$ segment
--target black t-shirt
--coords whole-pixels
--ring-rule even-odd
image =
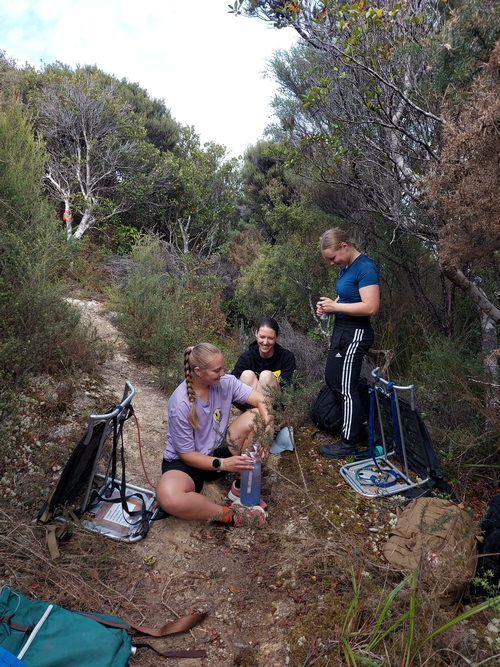
[[[263,370],[270,370],[276,377],[278,382],[281,386],[291,384],[296,366],[294,354],[277,343],[274,345],[274,352],[272,356],[268,358],[261,357],[258,346],[256,341],[250,345],[249,350],[240,355],[233,370],[230,373],[239,379],[244,370],[252,370],[258,378]]]
[[[295,358],[293,353],[276,343],[274,347],[274,354],[269,358],[264,358],[260,356],[259,350],[256,340],[250,345],[249,350],[240,355],[231,374],[239,379],[244,370],[250,370],[254,372],[258,378],[263,370],[270,370],[276,377],[280,386],[292,384],[293,374],[296,368]],[[242,411],[252,408],[249,404],[232,403]]]

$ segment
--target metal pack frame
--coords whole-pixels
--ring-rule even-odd
[[[85,529],[123,541],[134,542],[145,537],[159,510],[152,510],[155,499],[155,492],[127,483],[125,475],[125,459],[123,435],[123,427],[126,420],[135,415],[132,406],[135,390],[127,380],[121,402],[102,414],[92,414],[89,419],[87,430],[72,452],[52,493],[39,511],[37,520],[47,528],[47,542],[53,558],[58,558],[57,540],[65,533],[61,525],[71,520],[79,522]],[[109,454],[105,446],[110,436],[112,441]]]
[[[139,541],[145,537],[154,518],[152,507],[155,501],[155,493],[127,482],[125,476],[125,462],[123,438],[123,427],[126,420],[133,414],[132,403],[135,393],[133,386],[127,380],[121,402],[110,412],[103,414],[90,416],[84,445],[90,442],[98,426],[102,429],[93,467],[88,483],[82,507],[83,513],[81,523],[85,529],[122,541],[131,542]],[[113,444],[105,472],[98,472],[101,455],[105,443],[111,435],[113,439]],[[121,462],[121,477],[116,477],[119,464]],[[117,456],[120,447],[120,457]]]
[[[419,419],[415,409],[414,385],[398,386],[382,378],[379,373],[380,368],[372,370],[373,384],[371,389],[373,393],[383,452],[382,456],[373,456],[372,460],[357,461],[343,465],[340,469],[340,474],[354,490],[366,497],[376,497],[403,494],[410,489],[427,484],[431,479],[427,475],[412,482],[409,472],[408,440],[410,440],[407,426],[412,419],[407,420],[402,417],[402,403]],[[375,415],[371,410],[370,421],[373,430]],[[403,400],[401,393],[409,394],[409,401]],[[399,459],[401,469],[390,460]]]

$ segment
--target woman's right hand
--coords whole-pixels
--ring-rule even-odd
[[[320,298],[316,305],[316,315],[319,317],[324,314],[331,314],[333,311],[333,307],[334,301],[326,297],[320,297]]]
[[[248,456],[237,455],[222,459],[222,472],[236,472],[240,473],[244,470],[249,470],[254,468],[254,462],[252,458]]]

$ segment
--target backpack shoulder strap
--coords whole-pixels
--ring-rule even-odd
[[[180,617],[175,620],[168,623],[162,627],[158,628],[150,628],[133,624],[131,622],[130,627],[134,630],[133,635],[136,636],[146,635],[147,636],[160,637],[172,634],[186,631],[191,629],[203,620],[206,616],[208,612],[202,612]]]
[[[205,618],[208,612],[197,613],[181,617],[159,628],[150,628],[118,620],[112,621],[91,613],[79,612],[82,615],[90,618],[108,627],[124,629],[132,636],[142,636],[161,637],[172,634],[186,631],[191,629]],[[181,658],[202,658],[206,657],[206,650],[202,649],[192,649],[180,650],[168,649],[165,651],[159,651],[149,644],[135,643],[135,648],[149,648],[159,655],[164,657]]]
[[[102,625],[113,628],[124,629],[132,636],[143,636],[162,637],[171,634],[183,632],[191,629],[203,620],[207,616],[208,612],[202,612],[180,617],[159,628],[150,628],[123,621],[117,618],[113,620],[105,618],[99,615],[88,612],[76,612],[81,615],[96,621]]]

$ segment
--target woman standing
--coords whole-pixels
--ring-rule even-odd
[[[341,400],[343,411],[343,426],[340,440],[332,445],[323,445],[317,450],[321,455],[330,459],[340,459],[356,452],[364,417],[363,407],[358,391],[358,386],[363,358],[373,344],[374,332],[369,318],[377,313],[380,305],[380,295],[378,271],[373,261],[359,251],[347,233],[338,229],[331,229],[322,234],[320,248],[323,256],[331,266],[339,267],[340,271],[336,286],[337,298],[320,297],[316,307],[318,317],[324,313],[335,314],[335,322],[325,372],[326,383]]]
[[[204,481],[211,481],[229,472],[239,473],[254,466],[251,458],[242,455],[247,449],[252,449],[255,437],[254,432],[255,428],[253,412],[243,413],[229,424],[231,404],[233,400],[241,401],[257,408],[263,423],[269,424],[269,415],[263,395],[231,375],[225,375],[223,356],[218,348],[208,343],[201,343],[196,346],[187,348],[184,353],[185,379],[171,395],[168,405],[168,429],[166,446],[163,454],[162,475],[156,487],[157,500],[162,508],[171,515],[184,519],[201,521],[210,519],[238,526],[245,524],[264,525],[266,517],[262,506],[246,508],[239,504],[229,507],[216,504],[201,494]],[[268,447],[259,447],[259,457],[265,460],[268,455]]]

